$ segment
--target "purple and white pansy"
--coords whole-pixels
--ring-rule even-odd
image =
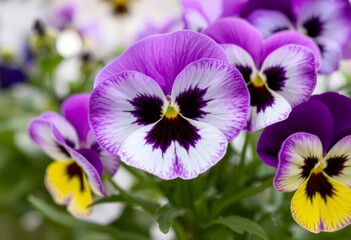
[[[87,216],[91,211],[91,205],[93,201],[92,192],[100,196],[107,196],[101,181],[101,176],[104,171],[111,176],[115,174],[119,164],[118,158],[108,153],[99,146],[96,141],[90,130],[88,119],[88,103],[90,94],[84,93],[71,96],[63,102],[61,109],[63,116],[53,112],[45,112],[38,117],[32,120],[29,126],[29,135],[36,145],[51,158],[55,161],[50,164],[47,169],[45,180],[46,185],[54,200],[59,204],[67,205],[69,212],[76,216]]]
[[[244,78],[250,93],[251,102],[250,100],[251,107],[250,114],[245,129],[252,133],[258,130],[287,118],[292,108],[301,103],[308,100],[314,89],[316,84],[316,70],[319,65],[318,49],[310,39],[300,34],[291,32],[280,33],[264,40],[260,32],[243,19],[235,18],[224,18],[214,23],[202,31],[221,45],[226,52],[232,65],[239,69]]]
[[[348,0],[286,0],[282,1],[270,0],[230,0],[212,1],[190,0],[182,0],[183,13],[182,14],[185,27],[194,30],[200,31],[220,18],[232,16],[239,16],[246,19],[258,29],[260,30],[264,37],[268,37],[278,32],[289,30],[297,31],[311,37],[319,50],[321,57],[321,65],[319,69],[319,73],[324,74],[329,74],[338,69],[340,58],[351,58],[351,5]]]
[[[189,179],[194,178],[214,165],[224,156],[228,142],[238,135],[245,123],[248,115],[249,105],[249,95],[244,81],[239,71],[229,63],[226,55],[222,48],[207,36],[191,31],[184,30],[169,34],[155,35],[141,41],[132,46],[123,54],[101,70],[96,79],[95,86],[90,99],[90,124],[99,144],[112,154],[120,156],[122,161],[127,164],[146,171],[164,179],[173,179],[179,177],[183,179]]]
[[[277,32],[287,30],[296,30],[312,38],[319,49],[321,57],[321,65],[319,72],[323,74],[329,74],[338,69],[339,62],[341,58],[349,58],[351,53],[350,47],[348,44],[351,38],[351,6],[348,0],[302,0],[279,1],[269,0],[263,1],[249,0],[243,10],[247,16],[247,19],[257,28],[261,31],[265,38]],[[286,4],[281,3],[286,1]]]

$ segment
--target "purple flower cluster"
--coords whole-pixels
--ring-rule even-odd
[[[339,62],[341,58],[350,58],[351,18],[351,8],[350,3],[346,0],[287,0],[281,1],[267,0],[263,1],[259,0],[249,0],[245,1],[225,0],[213,1],[209,4],[210,1],[194,0],[182,0],[184,23],[186,27],[195,30],[200,31],[220,18],[231,16],[239,16],[246,19],[262,33],[264,37],[268,37],[280,31],[296,31],[301,33],[312,39],[317,47],[321,56],[321,65],[319,69],[319,73],[324,74],[329,74],[338,69]]]
[[[112,176],[118,165],[118,158],[126,164],[141,169],[164,179],[192,179],[203,173],[220,161],[226,152],[227,145],[244,129],[251,133],[264,129],[258,144],[258,153],[265,164],[277,168],[273,186],[279,191],[296,191],[291,207],[293,217],[301,226],[313,232],[338,230],[351,222],[351,198],[345,199],[345,194],[351,194],[351,180],[347,172],[351,162],[351,152],[347,146],[351,143],[351,100],[336,93],[328,93],[311,97],[317,82],[317,73],[330,73],[337,69],[339,60],[348,56],[347,45],[351,37],[350,4],[342,0],[248,1],[214,1],[182,0],[184,22],[186,27],[196,31],[185,30],[151,36],[136,43],[100,71],[95,80],[94,88],[91,95],[78,95],[65,101],[62,108],[65,119],[55,113],[46,113],[31,122],[29,133],[34,142],[53,159],[67,162],[49,166],[47,174],[47,185],[56,201],[68,205],[72,213],[82,216],[91,200],[90,191],[88,195],[80,194],[91,185],[91,189],[100,194],[105,195],[100,178],[103,170]],[[69,188],[61,185],[56,172],[64,171]],[[343,205],[342,210],[335,210],[338,205]],[[76,184],[69,185],[72,179],[76,179]]]

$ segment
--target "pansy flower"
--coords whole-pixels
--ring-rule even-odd
[[[184,23],[185,28],[200,32],[200,31],[220,18],[230,16],[236,16],[240,11],[247,1],[248,0],[215,0],[217,1],[209,0],[181,0],[180,2],[182,9],[182,19]]]
[[[321,95],[311,97],[309,101],[301,104],[294,109],[287,120],[268,127],[263,131],[258,144],[258,154],[265,163],[277,169],[274,181],[274,186],[278,191],[285,192],[296,191],[291,201],[291,212],[296,222],[309,231],[317,233],[321,231],[333,231],[343,228],[351,223],[351,179],[350,175],[351,157],[351,99],[336,93],[325,93]]]
[[[251,103],[250,115],[245,128],[250,132],[254,132],[267,126],[283,120],[287,118],[292,108],[304,101],[308,100],[314,89],[316,84],[316,69],[319,64],[318,50],[310,39],[298,33],[281,33],[264,40],[260,32],[243,19],[235,18],[225,18],[219,20],[203,30],[203,33],[211,37],[223,47],[229,57],[231,64],[238,68],[244,78],[250,93]]]
[[[19,83],[22,83],[26,81],[26,76],[22,69],[20,69],[20,67],[13,63],[4,63],[0,61],[0,89],[8,89],[15,85]]]
[[[101,70],[97,77],[94,90],[90,99],[90,124],[99,144],[112,154],[117,155],[127,164],[146,171],[165,179],[173,179],[179,177],[185,179],[194,178],[216,164],[225,154],[227,143],[239,134],[247,118],[249,106],[249,95],[244,81],[238,70],[228,63],[228,59],[221,47],[208,37],[195,32],[183,30],[169,34],[154,35],[139,42],[132,46],[123,54]]]
[[[46,112],[37,118],[32,120],[29,126],[29,134],[34,143],[49,156],[55,161],[50,164],[47,169],[45,179],[46,185],[54,200],[59,204],[67,205],[69,212],[76,216],[86,216],[92,211],[90,206],[93,202],[93,193],[100,196],[106,196],[101,179],[102,174],[104,171],[112,176],[116,172],[118,165],[118,159],[105,151],[98,145],[90,130],[88,122],[88,108],[89,94],[77,94],[64,101],[61,109],[63,116],[53,112]]]
[[[265,0],[267,1],[250,0],[242,10],[242,15],[247,15],[247,19],[262,32],[265,37],[280,31],[287,30],[296,30],[312,38],[319,49],[322,58],[321,65],[319,72],[323,74],[329,74],[337,69],[341,57],[350,57],[350,46],[346,46],[351,38],[351,7],[349,1],[345,0],[310,0],[302,1],[298,0],[280,1]]]

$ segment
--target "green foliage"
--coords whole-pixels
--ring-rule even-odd
[[[231,230],[240,234],[242,234],[246,232],[256,235],[265,240],[269,239],[267,234],[263,228],[260,225],[253,221],[249,219],[237,216],[229,216],[224,218],[216,220],[213,221],[213,224],[221,224],[231,229]]]
[[[43,201],[33,196],[29,196],[28,201],[35,207],[42,212],[49,218],[53,221],[68,227],[80,229],[88,231],[96,231],[105,233],[109,233],[115,239],[126,240],[130,239],[141,240],[147,240],[148,238],[131,233],[126,233],[119,229],[110,227],[103,226],[89,222],[84,221],[76,219],[66,213],[64,213],[55,209]]]
[[[172,207],[169,205],[163,205],[165,206],[161,206],[156,212],[156,218],[159,225],[160,230],[164,233],[168,233],[174,219],[185,214],[185,209],[180,209]]]

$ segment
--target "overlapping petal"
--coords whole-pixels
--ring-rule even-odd
[[[322,144],[317,136],[312,134],[299,132],[293,134],[283,142],[279,155],[279,162],[277,171],[274,180],[274,186],[276,190],[283,192],[288,192],[292,191],[297,190],[310,175],[311,171],[315,166],[320,158],[321,160],[323,156],[323,148]]]
[[[249,105],[249,94],[240,72],[229,64],[215,60],[203,59],[190,64],[177,76],[172,89],[171,102],[179,106],[180,114],[184,117],[210,124],[220,130],[226,136],[229,141],[238,135],[246,121],[248,115]]]
[[[51,112],[46,112],[39,117],[39,119],[34,119],[29,126],[29,133],[34,142],[46,153],[55,160],[66,160],[74,159],[84,170],[92,184],[98,195],[107,195],[104,190],[100,177],[102,172],[102,168],[100,160],[97,154],[92,150],[86,149],[74,150],[79,147],[78,143],[72,143],[71,139],[75,137],[78,142],[78,137],[70,123],[58,114]]]
[[[329,74],[338,69],[342,54],[342,47],[349,39],[351,30],[350,21],[344,13],[344,8],[349,6],[349,12],[351,8],[347,2],[343,0],[333,0],[313,1],[309,0],[303,4],[298,12],[297,18],[298,16],[297,26],[299,30],[314,39],[315,42],[319,49],[321,57],[321,66],[319,70],[320,74]]]
[[[61,107],[61,111],[63,115],[72,125],[75,129],[78,135],[80,141],[86,141],[87,139],[87,135],[90,130],[88,119],[88,106],[90,94],[88,93],[83,93],[81,94],[77,94],[69,97],[62,103]]]
[[[250,83],[249,88],[251,99],[251,107],[249,116],[245,129],[251,133],[268,126],[286,119],[291,111],[291,105],[281,96],[275,92],[271,90],[266,88],[265,86],[257,88],[252,86]]]
[[[90,150],[81,151],[77,151],[66,146],[67,151],[69,152],[72,157],[83,170],[87,177],[87,179],[89,183],[90,188],[96,195],[103,196],[107,197],[109,195],[105,192],[104,187],[102,181],[101,182],[102,165],[101,161],[98,156],[94,151]]]
[[[327,106],[320,101],[315,100],[318,97],[313,97],[314,101],[312,99],[295,107],[286,120],[267,127],[265,129],[262,133],[257,146],[257,152],[263,162],[270,166],[277,168],[278,166],[278,154],[281,148],[282,143],[292,134],[298,132],[306,132],[318,136],[322,143],[323,147],[323,152],[327,151],[331,143],[333,136],[333,130],[334,118]],[[330,104],[336,103],[331,100]]]
[[[229,61],[223,50],[210,38],[201,34],[190,31],[184,30],[168,34],[157,35],[147,38],[135,44],[131,47],[123,54],[105,67],[100,71],[95,81],[95,86],[114,75],[125,70],[135,70],[148,76],[155,80],[161,87],[165,94],[170,94],[174,79],[182,70],[186,66],[190,63],[203,58],[211,58],[225,61]]]
[[[122,144],[130,134],[143,127],[154,123],[160,120],[162,116],[162,110],[167,101],[166,97],[157,82],[141,73],[132,71],[125,71],[106,80],[94,89],[91,95],[89,107],[90,115],[90,124],[97,141],[102,147],[112,154],[117,155],[119,149]]]
[[[332,122],[333,126],[325,126],[324,130],[320,130],[321,134],[323,132],[332,131],[332,135],[328,138],[331,138],[328,140],[320,138],[322,140],[325,151],[329,150],[331,146],[335,145],[338,141],[348,135],[351,135],[351,102],[349,98],[345,96],[335,92],[329,92],[319,95],[315,95],[311,97],[311,100],[315,100],[318,101],[326,106],[333,120]],[[307,121],[312,121],[307,119],[301,119],[305,125]],[[295,116],[301,118],[300,114]],[[310,119],[314,116],[311,114]],[[315,120],[311,122],[316,122]],[[308,112],[304,113],[307,114]]]
[[[336,180],[348,186],[351,186],[351,147],[350,149],[351,143],[351,136],[346,136],[338,142],[330,149],[328,153],[325,157],[327,166],[324,170],[326,174]]]
[[[103,168],[103,170],[111,176],[113,176],[116,172],[119,166],[119,157],[113,155],[108,152],[97,143],[95,137],[92,132],[93,131],[89,131],[87,138],[88,139],[87,144],[88,149],[92,149],[98,154],[102,164]]]
[[[239,46],[249,53],[256,63],[260,62],[262,52],[263,38],[260,32],[251,25],[246,21],[242,19],[236,18],[225,18],[217,21],[209,26],[205,29],[203,31],[204,34],[209,36],[213,39],[218,43],[223,44],[234,44]]]
[[[318,69],[320,66],[321,57],[320,52],[314,41],[310,38],[309,38],[302,34],[295,32],[280,32],[273,35],[266,39],[265,40],[263,44],[263,49],[262,60],[263,60],[270,54],[274,51],[283,46],[291,44],[298,45],[306,47],[312,51],[314,53],[316,69]]]
[[[256,73],[256,67],[254,61],[248,52],[246,51],[242,48],[236,45],[232,44],[222,44],[222,46],[228,56],[230,63],[238,69],[242,75],[246,83],[250,83],[252,75]]]
[[[258,9],[263,9],[279,11],[283,12],[292,22],[295,18],[295,14],[294,9],[295,11],[296,0],[287,0],[283,1],[267,0],[263,1],[259,0],[248,0],[244,7],[242,9],[239,16],[247,18],[252,12]]]
[[[221,0],[217,1],[207,0],[180,0],[181,4],[183,8],[183,19],[185,24],[185,28],[193,30],[198,31],[202,29],[221,15],[223,8]]]
[[[63,139],[65,143],[71,147],[78,147],[79,145],[79,139],[76,131],[74,127],[64,118],[60,115],[54,112],[45,112],[39,116],[41,117],[37,118],[46,121],[52,124],[52,130],[54,134],[55,130]]]
[[[185,24],[185,28],[193,30],[198,31],[206,27],[217,19],[228,16],[236,16],[245,5],[247,1],[245,0],[234,0],[236,1],[228,0],[219,0],[215,1],[209,0],[181,0],[180,2],[183,9],[182,13],[182,17]]]
[[[335,71],[339,67],[339,63],[342,57],[342,50],[340,44],[337,44],[335,41],[321,37],[315,39],[315,41],[319,49],[321,57],[321,63],[319,71],[320,74],[330,74]]]
[[[261,72],[266,78],[268,87],[285,98],[289,103],[293,107],[309,99],[316,85],[315,57],[312,51],[305,47],[291,44],[281,47],[270,54],[264,61],[261,68]]]
[[[79,137],[80,143],[80,148],[92,149],[97,152],[102,163],[104,170],[112,177],[116,171],[119,165],[119,161],[118,157],[112,155],[107,152],[96,143],[95,137],[92,133],[90,129],[88,118],[89,117],[88,113],[90,93],[83,93],[81,94],[76,94],[71,96],[64,101],[61,106],[61,111],[65,118],[73,125],[77,132]]]
[[[76,133],[73,127],[65,119],[61,117],[56,113],[50,112],[40,116],[39,118],[33,119],[29,125],[29,134],[32,140],[48,155],[53,159],[58,160],[65,160],[70,158],[69,154],[63,146],[57,140],[53,132],[53,128],[57,131],[62,130],[62,140],[66,146],[67,143],[71,146],[75,146],[78,142],[78,138]]]
[[[335,180],[322,172],[317,173],[312,173],[310,177],[306,180],[296,192],[292,198],[291,207],[292,215],[296,222],[303,227],[311,232],[318,233],[321,231],[336,231],[346,226],[351,223],[351,198],[349,197],[351,193],[351,189],[347,186]]]
[[[351,10],[350,3],[345,0],[325,0],[321,1],[309,0],[304,2],[300,7],[297,13],[297,27],[301,28],[305,31],[307,35],[313,38],[323,37],[335,42],[341,45],[345,44],[349,39],[350,30],[349,11]]]
[[[247,17],[248,21],[258,29],[259,29],[262,34],[264,38],[268,37],[277,32],[289,30],[293,29],[294,26],[292,24],[289,18],[281,12],[280,11],[266,10],[257,10],[253,12]]]

